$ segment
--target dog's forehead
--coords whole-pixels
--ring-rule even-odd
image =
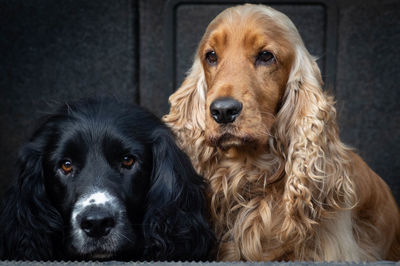
[[[221,46],[225,48],[229,47],[229,44],[239,44],[254,48],[254,47],[261,48],[264,46],[276,44],[276,50],[281,45],[287,46],[288,40],[287,39],[288,33],[293,31],[294,24],[283,14],[278,11],[262,7],[239,6],[225,11],[223,12],[212,21],[207,29],[203,39],[203,47],[206,49]],[[279,17],[280,19],[275,19],[275,17]]]
[[[245,51],[246,46],[250,51],[267,49],[278,53],[281,47],[290,48],[290,43],[280,29],[271,25],[269,27],[264,24],[253,23],[254,25],[243,23],[244,24],[232,25],[226,25],[222,24],[209,33],[205,39],[202,47],[204,51],[210,49],[218,51],[217,53],[222,51],[226,52],[231,48],[236,51]]]
[[[54,143],[48,143],[52,158],[58,160],[63,156],[71,156],[82,157],[82,160],[88,153],[95,152],[98,154],[107,153],[107,152],[112,154],[125,152],[130,153],[132,152],[140,156],[144,149],[145,139],[150,137],[141,127],[126,127],[126,124],[118,125],[115,121],[109,120],[101,121],[92,120],[71,120],[67,123],[61,124],[59,126],[58,140]]]
[[[106,135],[111,135],[113,131],[114,131],[110,125],[107,125],[107,121],[99,121],[92,119],[93,120],[86,119],[88,120],[71,120],[68,124],[61,127],[61,136],[60,143],[72,144],[76,143],[92,145],[96,143],[101,143],[102,138]]]

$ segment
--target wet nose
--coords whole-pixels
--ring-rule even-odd
[[[100,210],[96,208],[85,213],[82,217],[80,223],[80,228],[84,231],[87,236],[95,238],[99,238],[108,235],[111,230],[115,227],[115,218],[109,211],[105,210]]]
[[[242,103],[232,98],[228,97],[223,97],[215,100],[211,103],[210,107],[210,111],[211,115],[216,122],[220,124],[226,124],[234,122],[237,117],[239,116],[242,109]]]

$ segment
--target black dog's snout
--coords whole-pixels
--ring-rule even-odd
[[[116,221],[116,217],[106,210],[97,208],[87,212],[82,215],[80,223],[80,228],[85,232],[87,236],[95,238],[100,238],[100,237],[108,235],[111,230],[115,227]]]
[[[210,107],[210,111],[211,115],[216,122],[220,124],[226,124],[234,122],[235,120],[239,115],[242,109],[242,103],[232,98],[228,97],[223,97],[215,100],[211,103]]]

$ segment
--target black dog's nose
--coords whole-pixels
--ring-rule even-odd
[[[235,121],[236,117],[238,117],[242,109],[242,103],[232,98],[228,97],[222,97],[213,101],[210,106],[210,111],[211,115],[216,122],[222,124],[226,124],[231,123]]]
[[[111,230],[115,225],[115,219],[112,214],[105,210],[100,210],[96,209],[88,212],[82,217],[80,224],[81,229],[85,232],[87,236],[95,238],[100,238],[100,237],[108,235]]]

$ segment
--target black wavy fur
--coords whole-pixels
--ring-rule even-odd
[[[83,254],[72,247],[71,232],[71,217],[72,207],[79,197],[79,193],[99,182],[101,187],[111,187],[116,191],[127,211],[128,220],[127,239],[109,259],[117,260],[166,261],[197,261],[210,259],[209,255],[214,243],[214,237],[206,219],[206,203],[204,195],[205,184],[200,176],[196,174],[188,158],[176,145],[169,129],[150,113],[135,105],[124,104],[108,99],[100,100],[84,100],[64,105],[54,114],[48,116],[31,138],[20,150],[18,158],[18,175],[15,183],[5,196],[0,216],[0,258],[10,260],[92,260],[91,254]],[[78,156],[83,157],[82,162],[73,170],[75,174],[65,181],[60,181],[59,162],[71,141],[77,144],[69,157]],[[135,170],[122,170],[115,162],[122,153],[115,154],[121,144],[125,152],[135,153],[136,166]],[[91,154],[103,159],[90,162],[89,154]],[[116,141],[120,143],[109,148],[105,148]],[[92,176],[101,176],[101,182]],[[83,172],[85,172],[85,179],[80,179]],[[87,167],[89,161],[93,166]]]

